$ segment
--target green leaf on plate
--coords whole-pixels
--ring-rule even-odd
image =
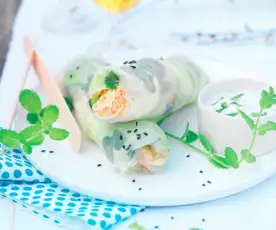
[[[260,127],[258,129],[258,134],[260,135],[264,135],[267,133],[265,132],[272,131],[276,131],[276,122],[268,121],[267,123],[260,125]]]
[[[118,86],[119,82],[119,78],[113,71],[109,71],[108,75],[105,78],[105,82],[106,88],[116,90]]]
[[[234,117],[238,115],[239,114],[234,112],[232,113],[225,114],[228,116]]]
[[[49,130],[49,134],[48,134],[51,139],[54,140],[64,140],[69,136],[69,132],[64,129],[56,128],[51,127]]]
[[[40,124],[35,124],[37,125],[30,126],[20,131],[19,135],[21,139],[28,142],[29,141],[36,137],[35,136],[43,133],[43,130]]]
[[[214,149],[212,145],[205,135],[201,134],[199,134],[198,137],[202,145],[208,152],[212,154],[214,153]]]
[[[8,147],[15,148],[20,146],[21,144],[21,139],[19,135],[15,131],[3,129],[0,129],[0,143]]]
[[[268,109],[272,107],[272,105],[276,104],[276,100],[275,95],[268,92],[264,90],[263,89],[261,96],[260,102],[258,103],[260,103],[260,107],[263,109]]]
[[[185,140],[187,143],[191,143],[197,140],[198,139],[198,135],[194,132],[190,130],[189,129],[186,135]]]
[[[24,144],[22,148],[23,148],[24,152],[27,154],[31,154],[32,152],[32,147],[30,145],[26,144]]]
[[[139,230],[145,230],[147,229],[137,223],[133,223],[130,225],[129,226],[130,229]]]
[[[39,119],[38,115],[35,113],[28,113],[26,118],[29,123],[34,124],[41,122],[39,120]]]
[[[30,113],[38,113],[40,112],[42,108],[42,104],[40,99],[37,93],[31,90],[25,89],[27,90],[22,90],[19,96],[19,100],[23,108],[27,110]]]
[[[238,110],[240,114],[245,121],[247,123],[251,130],[254,130],[255,128],[255,124],[253,120],[247,115],[243,111],[239,110]]]
[[[37,146],[41,145],[44,141],[44,135],[42,134],[38,134],[40,135],[36,135],[31,138],[28,142],[29,145],[33,146]]]
[[[40,114],[41,118],[42,119],[44,124],[48,125],[52,125],[55,121],[56,122],[59,116],[59,110],[56,105],[49,105],[42,109],[42,110]]]
[[[224,151],[225,155],[225,157],[230,165],[234,168],[239,168],[238,157],[236,152],[230,147],[226,147]]]
[[[212,163],[215,167],[225,169],[231,167],[227,159],[218,155],[213,155],[213,156],[209,158],[210,163]]]
[[[256,157],[247,149],[243,149],[241,152],[241,154],[244,160],[248,163],[252,163],[256,162]]]
[[[231,98],[231,100],[236,100],[240,98],[245,94],[242,93],[240,94],[239,94]]]

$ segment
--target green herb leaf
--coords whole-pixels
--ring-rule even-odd
[[[40,114],[41,118],[42,119],[44,124],[48,125],[52,125],[55,121],[56,122],[59,116],[59,111],[57,107],[58,106],[53,105],[49,105],[43,109]]]
[[[254,112],[250,115],[252,115],[252,117],[257,117],[262,116],[262,114],[258,112]]]
[[[198,137],[200,141],[203,146],[208,152],[212,154],[214,153],[214,149],[212,145],[205,135],[201,134],[199,134]]]
[[[236,152],[230,147],[226,147],[224,151],[225,155],[225,157],[230,165],[234,168],[239,168],[238,157]]]
[[[215,167],[225,169],[231,167],[227,159],[218,155],[213,155],[213,156],[209,158],[210,163],[212,163]]]
[[[252,163],[256,162],[256,157],[247,149],[243,149],[241,152],[241,154],[244,160],[248,163]]]
[[[187,143],[191,143],[196,141],[198,139],[198,135],[194,132],[190,130],[189,129],[186,135],[185,140]]]
[[[23,148],[24,152],[27,154],[31,154],[32,152],[32,147],[30,145],[26,144],[24,144],[22,148]]]
[[[264,135],[267,133],[265,132],[272,131],[276,131],[276,122],[269,121],[265,124],[261,125],[258,129],[258,134],[260,135]]]
[[[23,108],[27,110],[28,112],[33,113],[38,113],[40,112],[42,108],[42,104],[40,99],[37,93],[31,90],[26,89],[26,90],[21,91],[19,98],[19,100]]]
[[[28,144],[32,146],[37,146],[41,145],[44,141],[44,135],[42,134],[38,135],[37,135],[32,138],[28,141]]]
[[[33,124],[40,123],[38,115],[35,113],[28,113],[26,118],[29,122],[29,123]]]
[[[240,94],[239,94],[231,98],[231,100],[236,100],[240,98],[245,94],[242,93]]]
[[[186,126],[185,131],[181,137],[181,139],[183,139],[187,136],[189,129],[189,122],[187,122]]]
[[[255,125],[253,120],[247,115],[243,112],[243,111],[239,110],[238,111],[242,117],[248,125],[252,131],[253,130],[255,129]]]
[[[276,96],[275,95],[275,92],[273,88],[273,87],[270,86],[269,90],[269,94],[272,95]]]
[[[276,102],[275,95],[273,94],[271,94],[267,92],[264,89],[262,92],[261,98],[259,103],[260,103],[261,110],[262,109],[268,109],[272,107],[272,105],[276,104]]]
[[[129,226],[130,229],[141,230],[146,230],[144,227],[136,223],[133,223],[130,225]]]
[[[106,88],[116,90],[118,86],[119,82],[119,77],[112,71],[111,70],[105,78],[105,82]]]
[[[238,113],[234,113],[236,112],[227,114],[225,115],[229,116],[234,117],[238,115]]]
[[[43,130],[40,124],[35,124],[37,125],[30,126],[20,131],[19,135],[22,140],[27,140],[25,139],[31,138],[38,134],[43,133]]]
[[[89,100],[89,104],[91,109],[92,109],[94,104],[96,103],[99,98],[98,94],[96,93],[94,94],[93,94],[91,98]]]
[[[216,112],[220,113],[224,111],[224,110],[228,108],[228,104],[226,103],[222,103],[221,106],[221,108],[217,109]]]
[[[21,139],[19,135],[15,131],[3,129],[0,129],[0,143],[8,147],[15,148],[20,146],[21,144]]]
[[[69,97],[65,96],[64,99],[70,111],[73,112],[74,108],[73,103],[71,99]]]
[[[69,132],[64,129],[55,128],[51,127],[49,130],[49,137],[53,140],[64,140],[69,136]]]

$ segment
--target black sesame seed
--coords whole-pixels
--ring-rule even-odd
[[[141,137],[141,134],[136,134],[137,137]]]
[[[72,74],[68,76],[71,78],[74,76]]]
[[[144,132],[143,134],[146,136],[148,136],[148,133]]]
[[[174,217],[172,215],[171,220],[174,220]]]
[[[102,165],[103,164],[98,164],[97,167],[101,167]]]
[[[202,222],[205,222],[206,221],[203,217],[202,220]]]
[[[160,60],[164,60],[163,57],[160,57]]]
[[[139,130],[137,129],[135,129],[134,132],[135,133]]]
[[[54,151],[49,151],[49,153],[54,153]]]
[[[203,173],[203,171],[201,170],[198,172]]]
[[[41,150],[42,153],[43,151],[43,153],[47,151],[45,150]]]
[[[191,156],[189,154],[185,156],[188,158]]]
[[[126,149],[127,150],[129,150],[131,147],[130,143]]]
[[[158,229],[159,227],[160,226],[155,226],[154,229]]]
[[[123,61],[123,64],[127,64],[128,62],[129,61],[125,61],[124,63]]]
[[[141,187],[137,190],[141,191],[143,189]]]
[[[136,121],[136,126],[138,126],[138,121]]]
[[[131,130],[128,130],[127,133],[131,133]]]
[[[131,181],[134,183],[137,181],[134,179]]]
[[[125,145],[123,145],[122,148],[125,149]]]
[[[137,62],[134,60],[128,62],[129,64],[133,64]]]
[[[130,67],[134,69],[137,67],[132,65]]]
[[[120,136],[120,140],[123,140],[123,136],[121,134]]]
[[[79,66],[77,66],[76,68],[78,71],[79,67]]]
[[[202,185],[203,187],[206,186],[204,183]]]
[[[137,136],[137,140],[140,140],[141,139],[140,135],[138,138]]]
[[[207,183],[211,184],[211,181],[207,181]]]

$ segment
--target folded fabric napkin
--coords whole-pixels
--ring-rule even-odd
[[[17,148],[18,149],[11,149],[6,153],[0,157],[0,196],[1,196],[30,210],[35,214],[57,225],[65,226],[69,229],[109,229],[116,224],[141,211],[144,210],[144,207],[132,205],[119,204],[114,202],[101,200],[83,195],[79,193],[63,187],[54,182],[49,178],[45,177],[41,172],[34,168],[24,155],[21,149]]]

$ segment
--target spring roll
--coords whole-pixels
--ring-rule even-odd
[[[144,58],[137,61],[134,60],[126,62],[121,66],[109,66],[96,73],[89,88],[89,101],[92,108],[93,112],[99,119],[107,121],[111,123],[145,119],[153,119],[160,118],[181,108],[185,105],[195,102],[199,92],[209,81],[208,77],[199,66],[184,56],[174,56],[164,60],[159,60],[151,58]]]
[[[170,154],[168,141],[166,136],[162,129],[154,123],[146,120],[134,121],[123,123],[110,123],[98,119],[92,111],[88,95],[88,90],[95,72],[108,67],[108,64],[103,61],[96,58],[86,57],[79,57],[69,62],[64,73],[64,84],[67,94],[71,99],[74,106],[74,114],[79,124],[88,139],[94,141],[103,151],[110,162],[117,168],[124,172],[132,170],[143,170],[147,172],[151,172],[155,171],[163,166]]]

